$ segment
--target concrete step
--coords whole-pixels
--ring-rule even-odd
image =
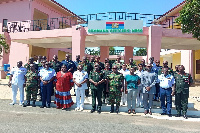
[[[187,105],[191,107],[188,110],[187,114],[193,116],[193,115],[198,116],[200,116],[200,111],[194,109],[194,103],[190,103]],[[85,98],[84,110],[91,110],[92,108],[92,98],[90,97],[86,97],[88,98]],[[153,103],[153,107],[152,112],[155,113],[162,113],[162,109],[160,109],[160,102],[154,101]],[[109,112],[110,110],[110,105],[106,104],[103,104],[102,107],[102,111],[105,112]],[[127,106],[123,105],[124,106],[120,106],[119,110],[121,111],[119,112],[127,112],[128,109]],[[145,112],[144,111],[144,108],[136,108],[136,112],[141,113]],[[54,100],[55,98],[53,95],[52,98],[51,107],[55,108],[57,106],[54,104]],[[40,101],[36,101],[36,106],[41,106],[42,104],[42,102]],[[174,107],[172,107],[172,114],[176,114],[177,113]],[[74,101],[74,104],[76,100],[76,97],[74,96],[72,96],[72,100]],[[76,105],[75,103],[71,108],[73,111],[76,107]],[[32,105],[32,102],[31,103]]]
[[[153,104],[154,108],[160,108],[161,106],[161,102],[155,101],[153,101]],[[85,100],[84,104],[85,103],[93,104],[92,103],[92,97],[90,96],[91,97],[86,97]],[[194,109],[194,103],[188,103],[188,108],[190,109]],[[173,98],[172,103],[172,107],[176,108],[175,107],[175,101]],[[76,99],[76,96],[72,96],[72,99],[75,103]],[[53,97],[52,95],[51,100],[54,101],[55,99],[54,95]]]

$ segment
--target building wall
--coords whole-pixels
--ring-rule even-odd
[[[10,54],[9,59],[9,63],[11,67],[12,68],[16,66],[18,61],[22,61],[24,66],[26,62],[27,64],[29,57],[29,47],[28,45],[14,42],[11,42],[10,51],[11,51]]]
[[[174,70],[176,65],[180,65],[181,63],[181,53],[177,53],[173,54],[173,58],[172,56],[173,60],[173,68]]]
[[[43,12],[43,13],[48,15],[49,18],[60,18],[60,20],[55,20],[55,19],[53,20],[56,25],[56,28],[59,28],[59,21],[61,21],[63,20],[59,17],[65,17],[69,15],[64,13],[63,13],[57,10],[52,7],[51,7],[39,0],[36,0],[32,2],[32,13],[31,17],[32,15],[32,20],[35,18],[33,17],[35,12],[34,13],[35,9],[36,9],[41,12]],[[78,22],[75,20],[71,23],[74,24]],[[67,23],[70,23],[70,20],[68,19],[65,20],[69,22]]]
[[[29,5],[30,2],[28,1],[19,1],[15,2],[11,2],[2,4],[0,4],[0,23],[4,22],[3,21],[3,19],[8,19],[8,22],[13,21],[17,21],[30,20],[31,18],[31,9]]]
[[[200,50],[195,50],[195,56],[194,63],[194,67],[195,79],[200,79],[200,74],[196,74],[196,60],[200,60]]]

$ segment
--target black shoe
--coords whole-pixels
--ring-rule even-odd
[[[185,115],[183,115],[183,118],[187,119],[189,118]]]
[[[93,109],[89,112],[92,113],[96,111]]]
[[[41,105],[43,106],[40,106],[40,108],[44,108],[46,106]]]
[[[101,113],[101,109],[98,109],[97,113],[98,111],[99,115]]]
[[[23,107],[26,107],[26,104],[23,104]]]
[[[161,115],[166,115],[166,113],[161,113]]]
[[[178,114],[174,117],[180,117],[182,115]]]
[[[36,101],[33,101],[32,106],[32,107],[36,107],[35,102]]]
[[[172,114],[168,114],[168,117],[172,117]]]
[[[111,108],[110,113],[113,113],[114,111],[114,105],[111,105]]]

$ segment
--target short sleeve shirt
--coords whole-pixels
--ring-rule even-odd
[[[11,82],[13,85],[24,84],[25,81],[24,76],[26,75],[27,71],[27,69],[23,67],[17,68],[19,67],[16,67],[11,70],[11,75],[13,75],[12,80],[12,82]]]
[[[50,68],[48,70],[46,69],[42,69],[40,70],[39,75],[42,79],[47,81],[51,79],[55,76],[56,76],[55,70]]]
[[[166,76],[163,74],[159,75],[158,76],[158,82],[160,82],[160,87],[163,88],[168,88],[172,87],[173,84],[175,84],[175,80],[173,76],[169,74]]]
[[[88,79],[88,75],[86,71],[82,70],[80,73],[80,71],[76,71],[73,73],[73,77],[77,83],[81,83],[82,82],[86,79]],[[87,84],[85,83],[83,84],[81,85],[83,86],[79,87],[75,84],[74,83],[75,89],[87,89]]]
[[[137,89],[138,87],[138,81],[142,79],[137,75],[126,75],[125,80],[126,78],[127,85],[127,89],[134,89],[132,88]]]

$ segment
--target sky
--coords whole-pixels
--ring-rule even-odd
[[[163,14],[174,7],[180,3],[184,1],[185,0],[98,0],[100,1],[94,0],[55,0],[73,12],[78,15],[81,15],[92,14],[118,11],[119,12],[125,12],[144,13],[148,13],[157,15],[161,15]]]
[[[56,0],[56,1],[64,6],[77,15],[83,15],[100,13],[113,12],[123,12],[136,13],[147,14],[162,15],[177,5],[184,1],[185,0],[98,0],[100,1],[94,0]],[[121,50],[124,48],[120,47],[115,47],[116,50]],[[136,50],[138,49],[137,47]]]

